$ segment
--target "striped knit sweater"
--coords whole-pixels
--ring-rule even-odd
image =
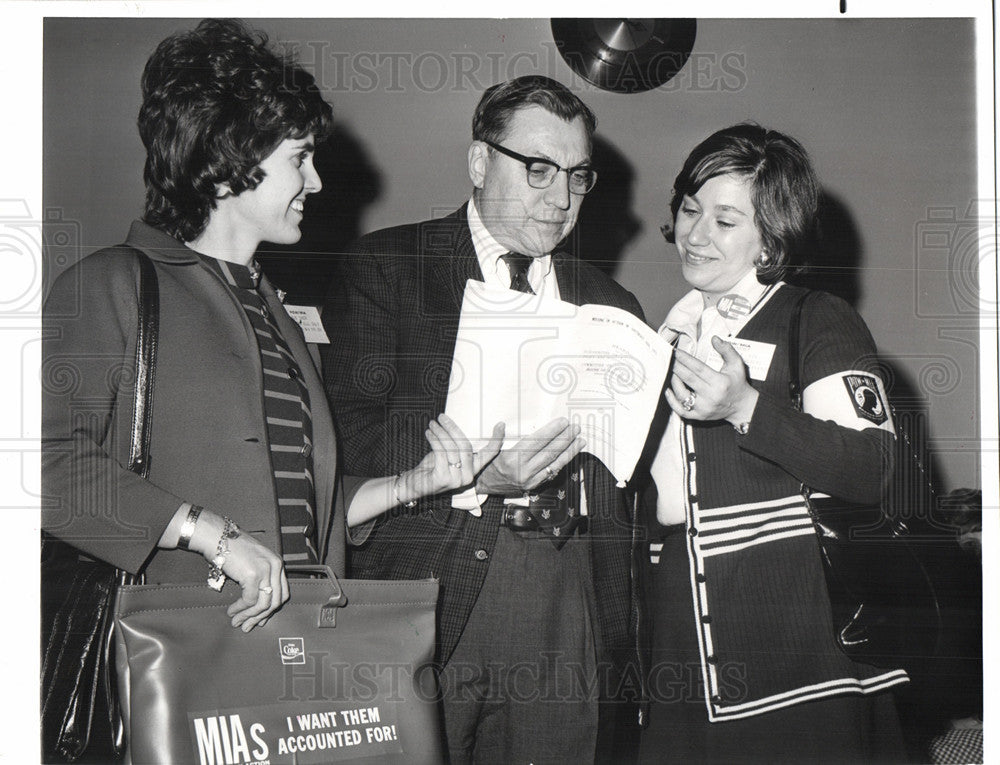
[[[886,670],[850,661],[836,646],[827,592],[815,532],[799,491],[803,481],[816,490],[857,501],[877,501],[893,436],[889,429],[855,429],[794,410],[788,395],[788,336],[791,306],[802,290],[784,284],[759,305],[738,337],[776,346],[765,381],[751,381],[761,394],[747,435],[740,435],[726,422],[686,424],[683,434],[687,546],[708,716],[712,722],[741,718],[819,698],[847,694],[870,694],[907,681],[904,670]],[[878,376],[874,343],[862,319],[843,300],[818,292],[806,303],[801,324],[801,376],[804,389],[821,380],[814,389],[849,372]],[[852,391],[843,385],[824,388],[832,400],[821,405],[850,409]]]

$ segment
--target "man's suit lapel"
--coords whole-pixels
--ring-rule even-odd
[[[576,305],[582,305],[587,302],[585,286],[580,284],[577,262],[573,257],[564,252],[555,251],[552,255],[552,266],[556,276],[561,300]]]
[[[452,336],[457,327],[466,282],[470,279],[482,281],[483,277],[468,227],[465,206],[443,219],[427,223],[421,229],[421,287],[424,307],[428,316],[443,322],[442,329],[446,331],[450,328]]]

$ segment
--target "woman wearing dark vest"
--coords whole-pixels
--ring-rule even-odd
[[[844,301],[819,291],[810,295],[801,313],[800,352],[804,412],[795,409],[789,395],[789,332],[793,307],[804,291],[780,281],[786,265],[809,238],[817,205],[817,183],[809,158],[794,138],[747,123],[716,132],[693,150],[675,181],[667,239],[677,246],[684,278],[693,289],[670,310],[659,332],[676,348],[665,395],[671,412],[651,469],[654,486],[642,499],[658,530],[647,559],[652,648],[649,689],[653,703],[641,744],[642,762],[881,762],[902,759],[902,741],[889,688],[907,681],[906,673],[855,663],[837,648],[815,530],[800,492],[801,485],[854,501],[878,501],[895,437],[871,335],[859,315]]]

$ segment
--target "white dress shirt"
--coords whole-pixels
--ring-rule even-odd
[[[506,289],[510,289],[510,272],[506,262],[500,257],[511,251],[499,243],[487,229],[479,214],[474,199],[470,199],[467,208],[467,217],[474,248],[486,283]],[[540,257],[533,257],[528,273],[528,282],[536,294],[555,299],[560,299],[558,284],[554,273],[550,253]],[[489,495],[475,493],[474,487],[452,496],[452,506],[458,509],[464,509],[477,516],[481,515],[481,505]],[[581,481],[580,514],[586,516],[586,499]],[[505,503],[528,505],[527,499],[517,498],[506,498]]]
[[[511,251],[496,241],[483,222],[473,199],[469,199],[467,215],[471,236],[482,273],[487,284],[509,289],[511,280],[508,266],[501,256]],[[540,257],[533,257],[528,273],[528,281],[534,293],[556,299],[560,298],[557,281],[552,271],[551,255],[547,254]]]

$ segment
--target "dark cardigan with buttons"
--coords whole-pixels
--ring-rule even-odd
[[[881,496],[884,467],[891,458],[892,433],[878,429],[855,430],[796,411],[788,395],[788,343],[791,308],[802,290],[782,284],[756,311],[737,336],[776,347],[765,381],[751,381],[761,394],[747,434],[740,436],[728,422],[688,423],[683,430],[687,544],[708,716],[713,721],[741,718],[814,699],[837,695],[874,693],[908,680],[904,670],[886,670],[850,661],[836,646],[826,586],[813,525],[799,491],[803,482],[818,491],[856,501],[876,502]],[[875,374],[875,345],[864,322],[847,303],[824,293],[816,293],[806,302],[801,321],[801,374],[803,388],[830,375],[852,370]],[[721,668],[742,667],[741,683],[732,683]]]

